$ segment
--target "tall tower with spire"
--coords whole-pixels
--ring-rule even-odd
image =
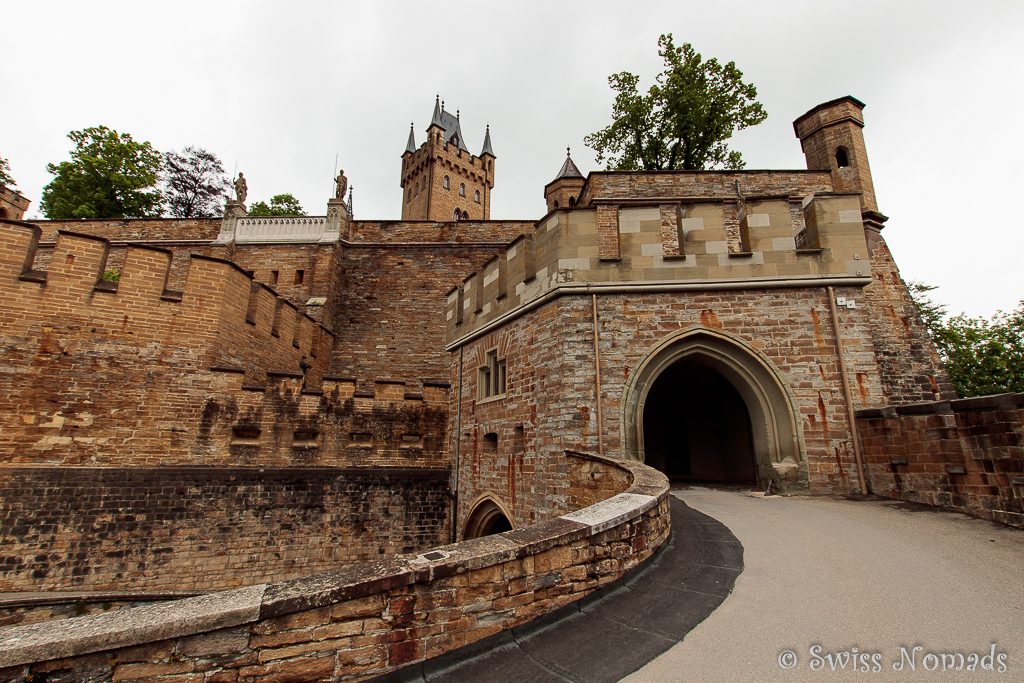
[[[401,186],[403,190],[402,219],[443,221],[464,220],[489,220],[491,193],[494,183],[494,155],[488,125],[480,155],[473,155],[467,146],[462,132],[459,112],[453,115],[445,109],[444,103],[437,96],[430,124],[426,130],[426,138],[420,146],[416,146],[414,127],[411,123],[407,144],[402,157]]]

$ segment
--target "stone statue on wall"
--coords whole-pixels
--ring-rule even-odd
[[[348,181],[344,174],[343,170],[339,172],[339,173],[336,179],[336,187],[335,198],[344,200],[346,191],[348,185]]]
[[[247,182],[244,176],[240,171],[237,178],[234,182],[237,203],[244,203],[247,196]]]

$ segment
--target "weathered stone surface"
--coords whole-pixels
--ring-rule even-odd
[[[60,622],[35,624],[0,632],[0,668],[31,662],[106,650],[230,627],[255,621],[259,616],[260,604],[267,586],[262,584],[243,588],[126,610],[109,614],[65,620]]]

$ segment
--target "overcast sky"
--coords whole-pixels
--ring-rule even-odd
[[[1024,1],[904,1],[565,2],[189,2],[19,2],[4,6],[4,58],[0,63],[0,148],[35,216],[43,186],[51,179],[44,166],[68,158],[70,130],[104,124],[164,150],[203,146],[248,177],[249,202],[293,192],[310,214],[325,214],[336,156],[354,188],[357,219],[400,217],[399,162],[412,121],[420,144],[437,92],[460,115],[467,145],[478,154],[488,122],[497,159],[492,218],[538,218],[544,213],[543,187],[560,168],[568,144],[583,173],[598,168],[582,137],[608,124],[612,99],[606,77],[623,69],[639,74],[645,87],[661,69],[656,40],[665,31],[709,57],[736,61],[769,113],[768,121],[733,138],[751,168],[805,168],[791,121],[817,104],[849,93],[866,103],[866,139],[880,210],[891,218],[884,232],[905,277],[940,285],[935,297],[954,311],[985,316],[1024,299],[1020,262],[1024,249],[1024,226],[1018,200],[1024,187]]]

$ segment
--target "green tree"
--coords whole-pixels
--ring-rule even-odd
[[[252,204],[248,211],[248,216],[305,216],[306,214],[298,200],[291,194],[285,193],[272,196],[269,203],[258,201]]]
[[[159,215],[162,203],[161,193],[156,189],[163,158],[148,142],[137,142],[128,134],[122,134],[103,125],[70,132],[68,136],[75,145],[70,154],[72,160],[47,165],[47,171],[55,176],[43,191],[39,207],[46,216],[53,219],[76,218],[129,218]]]
[[[172,217],[183,218],[198,216],[219,216],[222,212],[224,195],[230,187],[221,162],[214,154],[204,149],[187,146],[181,152],[169,151],[164,156],[164,186],[168,212]]]
[[[964,397],[1024,391],[1024,300],[1010,313],[999,311],[990,320],[980,317],[971,317],[961,314],[947,319],[944,306],[934,303],[928,293],[936,288],[912,281],[909,287],[930,335],[934,342],[944,363],[951,382],[959,395]]]
[[[16,183],[10,173],[10,168],[8,162],[4,157],[0,156],[0,189],[9,188],[13,190],[16,189]]]
[[[744,165],[740,152],[729,149],[726,143],[734,132],[762,122],[768,116],[758,101],[756,87],[742,81],[743,73],[731,62],[722,64],[713,58],[706,60],[687,43],[677,48],[670,33],[659,37],[659,55],[663,58],[665,68],[645,95],[638,91],[639,76],[626,71],[609,76],[609,85],[616,94],[612,114],[613,122],[607,127],[585,137],[586,144],[597,152],[597,162],[607,162],[608,170],[662,170],[741,169]]]

